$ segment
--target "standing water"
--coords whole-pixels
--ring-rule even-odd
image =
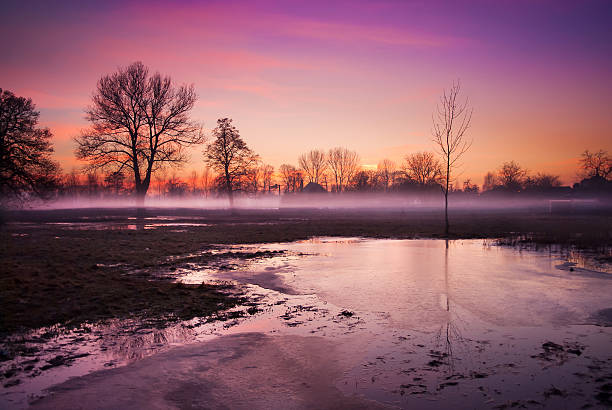
[[[120,356],[122,349],[107,349],[104,337],[80,360],[89,371],[111,364],[117,369],[95,373],[95,378],[70,379],[36,405],[50,408],[90,394],[101,396],[117,389],[118,382],[146,376],[156,380],[155,388],[148,382],[138,386],[141,406],[195,403],[236,407],[304,406],[324,399],[338,406],[398,406],[404,408],[437,408],[524,407],[569,408],[610,405],[612,382],[612,305],[610,273],[577,267],[555,253],[521,251],[480,240],[451,241],[435,240],[376,240],[353,238],[317,238],[301,242],[230,247],[233,251],[254,250],[284,251],[271,258],[240,262],[234,269],[219,269],[203,266],[189,266],[172,273],[176,281],[191,283],[231,280],[245,285],[261,313],[220,326],[190,322],[167,328],[168,335],[155,338],[156,343],[125,343],[131,347],[131,357]],[[27,382],[11,391],[13,399],[19,388],[32,394]],[[225,350],[234,350],[222,360],[211,356]],[[338,396],[351,398],[354,402],[335,401]],[[163,341],[171,340],[175,348],[168,350]],[[274,349],[271,362],[261,362]],[[198,360],[198,371],[191,369]]]

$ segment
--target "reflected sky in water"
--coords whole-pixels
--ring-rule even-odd
[[[402,407],[434,408],[459,402],[467,408],[511,402],[521,405],[601,404],[594,398],[612,373],[611,332],[609,318],[598,313],[612,307],[610,274],[579,268],[555,252],[537,252],[493,245],[489,240],[382,240],[351,238],[315,238],[291,243],[217,247],[209,252],[228,253],[224,268],[189,264],[163,277],[189,283],[232,281],[243,285],[258,312],[251,316],[242,306],[242,317],[210,322],[205,317],[159,329],[137,321],[115,321],[89,326],[86,331],[67,332],[58,327],[59,335],[37,345],[36,340],[45,330],[23,336],[27,345],[41,349],[38,353],[24,354],[11,363],[2,364],[3,372],[15,364],[25,369],[27,360],[40,359],[23,376],[19,385],[6,387],[0,399],[3,403],[24,404],[28,395],[36,395],[53,384],[100,369],[125,365],[176,346],[198,342],[233,333],[261,332],[273,335],[322,336],[343,346],[337,359],[344,372],[336,387],[347,394],[355,394]],[[234,257],[237,252],[278,251],[285,252],[247,260]],[[75,357],[69,364],[40,370],[57,356]],[[562,395],[549,391],[552,384]]]

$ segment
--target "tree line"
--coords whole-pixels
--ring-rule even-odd
[[[329,150],[314,149],[299,156],[297,165],[283,164],[277,169],[263,161],[247,144],[229,118],[219,118],[211,136],[205,136],[202,125],[191,119],[190,114],[197,99],[193,85],[176,85],[171,78],[151,71],[139,61],[100,78],[85,113],[90,127],[75,138],[75,156],[86,164],[82,171],[62,175],[58,163],[52,160],[51,130],[37,127],[39,115],[31,99],[16,96],[8,90],[0,91],[0,187],[3,200],[31,196],[64,196],[89,194],[104,195],[132,195],[141,207],[146,195],[226,195],[232,206],[235,193],[268,194],[326,191],[339,193],[348,191],[371,192],[393,192],[414,191],[442,194],[448,209],[448,195],[459,192],[474,194],[482,190],[469,179],[460,183],[455,175],[459,159],[471,146],[472,140],[467,138],[473,112],[467,99],[461,99],[458,81],[442,95],[432,118],[432,141],[436,152],[420,152],[409,154],[398,164],[388,159],[381,160],[375,169],[363,169],[357,152],[340,146]],[[544,173],[530,174],[513,160],[485,175],[482,191],[505,191],[516,192],[552,189],[561,186],[558,176]],[[580,162],[581,177],[611,179],[611,158],[605,150],[595,152],[585,151]],[[181,179],[169,171],[177,169],[188,160],[185,148],[206,143],[203,155],[206,168]]]

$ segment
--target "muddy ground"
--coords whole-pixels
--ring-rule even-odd
[[[355,236],[379,238],[440,238],[444,235],[443,214],[440,210],[364,210],[302,209],[218,211],[190,209],[149,209],[139,214],[133,209],[76,209],[78,210],[14,211],[5,213],[0,232],[0,259],[3,272],[0,281],[0,336],[19,330],[69,322],[73,325],[108,318],[136,316],[152,318],[171,317],[184,320],[198,316],[205,316],[240,303],[240,297],[224,286],[187,286],[148,280],[146,273],[160,268],[172,270],[195,260],[212,262],[227,256],[205,251],[213,245],[294,241],[314,236]],[[603,211],[585,214],[552,215],[543,210],[521,210],[457,211],[451,213],[451,238],[502,238],[507,244],[543,247],[552,244],[596,250],[602,260],[609,261],[612,242],[612,213]],[[262,258],[268,255],[255,253],[237,255],[241,258]],[[177,255],[192,255],[185,258],[171,259]]]
[[[143,214],[130,209],[101,210],[82,209],[49,211],[20,211],[7,214],[0,229],[0,260],[3,272],[0,282],[0,336],[6,346],[0,349],[0,362],[9,363],[13,358],[38,354],[18,350],[57,342],[58,334],[52,331],[35,333],[30,339],[15,343],[7,342],[13,335],[62,323],[61,329],[78,329],[68,342],[76,346],[89,336],[80,334],[91,324],[107,320],[139,320],[138,329],[163,328],[195,318],[224,321],[255,315],[266,306],[257,303],[239,286],[222,282],[199,284],[174,283],[171,279],[178,271],[204,266],[229,274],[223,276],[240,282],[241,272],[235,270],[245,263],[283,256],[283,250],[268,250],[255,247],[224,247],[219,245],[289,242],[316,236],[391,238],[443,238],[443,215],[440,211],[372,210],[269,210],[228,212],[179,209],[149,209]],[[108,408],[127,407],[132,403],[154,407],[206,407],[205,403],[231,403],[235,406],[266,408],[282,399],[288,407],[305,408],[319,407],[322,398],[333,407],[376,407],[374,402],[340,393],[333,381],[339,370],[329,360],[338,345],[318,338],[269,337],[262,334],[224,336],[215,341],[160,353],[129,366],[68,381],[53,390],[58,393],[36,403],[43,407],[67,407],[79,397],[79,405]],[[556,215],[537,210],[489,211],[451,213],[451,238],[493,238],[499,244],[537,249],[586,250],[596,261],[610,265],[612,243],[612,218],[608,212]],[[36,377],[48,369],[70,366],[81,357],[78,350],[71,355],[43,356],[40,352],[41,362],[7,367],[0,379],[5,388],[12,389],[26,377]],[[246,282],[289,295],[301,292],[286,285],[273,272],[263,271]],[[148,374],[165,374],[170,382],[159,385],[146,382]],[[603,389],[595,403],[609,404],[609,392]],[[329,313],[334,318],[343,317],[344,311]],[[218,368],[221,364],[226,374],[221,379]],[[131,401],[135,390],[139,391],[139,400]],[[407,383],[406,391],[421,384]],[[326,359],[317,358],[318,353],[326,352]],[[574,264],[568,262],[567,269],[574,271]],[[267,384],[261,380],[274,374]],[[311,357],[311,362],[303,362],[303,357]]]

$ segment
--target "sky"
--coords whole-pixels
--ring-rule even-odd
[[[66,172],[80,165],[74,158],[74,136],[89,126],[83,115],[100,77],[139,60],[152,69],[171,76],[177,84],[194,84],[199,98],[191,117],[203,124],[209,135],[218,118],[231,117],[245,140],[265,161],[277,167],[283,163],[297,165],[297,156],[310,150],[343,146],[358,152],[363,165],[371,167],[386,157],[400,163],[407,154],[436,149],[432,141],[432,114],[442,92],[459,79],[462,93],[473,108],[472,126],[467,134],[474,142],[461,161],[458,177],[482,184],[484,174],[513,159],[530,171],[556,173],[566,185],[576,181],[579,155],[586,149],[612,151],[612,1],[501,0],[497,1],[194,1],[56,1],[2,1],[3,23],[0,27],[0,87],[32,99],[41,113],[40,124],[50,128],[54,135],[55,156]],[[191,150],[191,160],[179,173],[203,169],[202,147]]]

